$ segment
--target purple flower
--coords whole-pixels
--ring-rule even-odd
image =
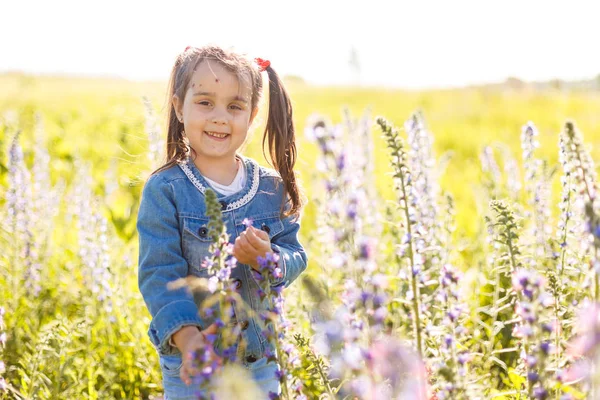
[[[600,238],[600,225],[596,225],[594,229],[593,228],[593,233],[596,238]]]
[[[517,337],[521,337],[528,338],[532,337],[534,335],[533,328],[528,324],[526,325],[516,325],[513,330],[513,334]]]
[[[532,383],[534,383],[538,381],[539,380],[539,376],[536,372],[530,371],[527,375],[527,379]]]
[[[538,362],[537,358],[531,355],[529,355],[528,357],[527,355],[526,362],[527,364],[530,368],[536,366]]]
[[[463,365],[469,362],[473,359],[473,355],[469,353],[465,352],[462,352],[458,354],[457,359],[460,364]]]
[[[273,286],[271,288],[272,292],[277,295],[281,295],[283,293],[284,287],[285,287],[283,283],[275,286]]]
[[[231,360],[235,360],[236,355],[237,351],[237,347],[236,346],[233,346],[223,349],[222,354],[223,358],[226,359]]]
[[[539,386],[534,389],[534,398],[544,400],[548,398],[549,396],[549,394],[547,390],[542,387],[539,387]]]
[[[512,281],[513,287],[515,291],[519,291],[522,290],[527,287],[530,281],[530,272],[524,269],[519,269],[513,274]]]
[[[337,159],[336,167],[337,167],[339,171],[343,170],[346,164],[346,154],[342,152]]]
[[[541,350],[543,354],[548,355],[550,352],[551,344],[547,341],[540,343],[540,350]]]
[[[461,313],[461,309],[458,307],[454,307],[448,311],[447,315],[450,320],[450,321],[454,322],[457,320]]]
[[[285,375],[285,372],[279,369],[275,371],[275,377],[280,381],[282,380]]]
[[[281,279],[283,276],[283,272],[280,267],[276,267],[273,271],[273,277],[276,279]]]
[[[270,252],[266,254],[266,260],[272,263],[278,263],[280,259],[280,255],[276,252]]]
[[[369,260],[373,258],[375,253],[375,248],[376,244],[374,240],[371,238],[362,238],[359,243],[359,257],[364,260]]]
[[[351,220],[355,220],[356,219],[358,215],[358,211],[354,205],[349,205],[347,209],[347,214],[346,212],[347,217]]]
[[[413,265],[412,268],[412,274],[413,276],[417,276],[420,272],[421,270],[419,266],[417,265]]]
[[[555,324],[549,323],[542,323],[541,326],[542,330],[547,333],[551,333],[555,330],[554,325]]]
[[[445,345],[449,348],[452,345],[453,339],[451,335],[446,335],[445,339],[444,340]]]

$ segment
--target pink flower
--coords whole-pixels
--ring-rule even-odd
[[[595,354],[600,343],[600,306],[597,304],[592,304],[581,309],[579,313],[578,326],[580,327],[578,336],[569,348],[568,352],[572,357],[591,356]]]

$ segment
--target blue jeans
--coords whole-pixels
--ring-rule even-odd
[[[197,400],[197,395],[198,389],[191,383],[189,387],[180,379],[180,370],[182,366],[182,359],[181,354],[175,354],[173,355],[161,355],[159,360],[163,378],[164,400]],[[267,363],[266,356],[252,363],[244,364],[251,374],[255,382],[264,394],[264,399],[268,399],[268,392],[280,393],[280,385],[274,373],[278,370],[278,364],[274,362]]]

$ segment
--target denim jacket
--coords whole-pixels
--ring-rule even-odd
[[[167,283],[189,276],[207,277],[206,269],[201,267],[202,260],[209,254],[210,240],[207,227],[209,220],[205,212],[204,191],[211,187],[191,160],[150,176],[144,187],[138,215],[137,228],[139,235],[139,288],[152,317],[148,332],[151,341],[161,355],[178,354],[179,350],[168,343],[171,335],[186,325],[195,325],[205,330],[214,320],[210,318],[204,320],[199,313],[199,307],[207,294],[191,293],[184,288],[175,290],[167,289]],[[246,166],[246,185],[241,191],[230,195],[217,194],[222,206],[223,218],[231,244],[246,229],[242,222],[246,218],[253,220],[253,226],[269,233],[273,251],[279,253],[284,277],[270,284],[289,286],[307,266],[307,256],[298,239],[300,219],[292,217],[280,218],[280,210],[284,187],[282,180],[274,170],[262,167],[250,158],[239,156]],[[263,358],[266,346],[272,346],[262,334],[259,323],[248,315],[247,309],[238,305],[234,307],[235,314],[234,321],[240,325],[246,345],[244,357],[247,361]],[[258,285],[254,279],[249,265],[238,263],[232,271],[232,278],[239,293],[247,306],[259,312],[266,306],[266,301],[261,301],[258,295]]]

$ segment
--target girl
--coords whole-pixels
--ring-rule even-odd
[[[259,312],[265,305],[257,295],[258,287],[249,268],[258,269],[257,258],[269,252],[278,252],[283,276],[270,284],[289,286],[307,266],[307,256],[297,236],[300,225],[299,217],[303,204],[293,168],[296,160],[296,149],[291,103],[280,79],[268,61],[258,59],[253,63],[240,55],[211,46],[200,48],[188,48],[178,56],[172,70],[168,93],[171,106],[168,113],[167,163],[152,174],[144,186],[137,222],[139,237],[139,288],[152,317],[148,333],[159,354],[166,400],[193,399],[197,389],[191,386],[192,365],[186,354],[204,346],[204,334],[219,331],[211,318],[200,318],[199,307],[206,295],[196,293],[192,296],[185,289],[168,290],[167,283],[190,275],[206,278],[206,269],[201,268],[202,260],[209,254],[208,219],[205,212],[204,192],[208,187],[215,190],[222,206],[223,217],[238,263],[232,274],[236,289],[248,306]],[[273,345],[262,335],[258,322],[249,317],[245,307],[234,306],[235,320],[240,327],[246,345],[242,361],[264,393],[280,391],[276,376],[277,364],[267,361],[265,353],[274,353]],[[249,128],[257,114],[262,88],[262,71],[267,71],[269,82],[269,109],[263,144],[268,140],[269,152],[275,170],[260,167],[253,159],[242,156],[237,150],[246,142]],[[247,229],[243,222],[247,217],[253,224]]]

